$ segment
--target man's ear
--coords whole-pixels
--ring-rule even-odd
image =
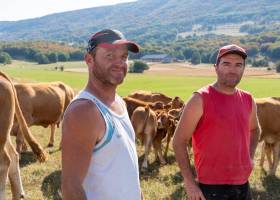
[[[86,53],[84,57],[85,62],[88,64],[94,63],[93,62],[93,56],[91,54],[87,53]]]

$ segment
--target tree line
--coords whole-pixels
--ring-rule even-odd
[[[59,62],[74,61],[82,60],[84,56],[84,55],[83,51],[79,50],[71,52],[41,52],[40,50],[32,48],[20,47],[5,47],[1,49],[0,50],[0,63],[4,63],[8,64],[11,63],[11,59],[22,59],[30,61],[36,62],[39,64],[46,64]]]
[[[136,54],[130,54],[130,59],[140,59],[142,56],[150,54],[170,54],[175,60],[182,61],[187,60],[194,64],[207,63],[214,63],[220,46],[232,43],[239,44],[247,50],[249,63],[256,67],[267,67],[269,62],[276,62],[280,60],[280,35],[276,32],[270,32],[268,33],[264,33],[239,37],[226,36],[224,35],[220,36],[212,34],[201,36],[195,36],[180,37],[172,41],[163,40],[159,42],[149,40],[143,43],[140,43],[141,47],[140,53]],[[40,45],[31,46],[28,42],[23,44],[19,43],[13,43],[13,45],[0,45],[0,63],[10,63],[12,59],[23,59],[36,62],[39,64],[45,64],[58,62],[75,61],[83,60],[85,51],[83,46],[81,45],[75,48],[63,45],[63,47],[59,48],[54,45],[50,45],[46,42],[44,48],[36,48]]]

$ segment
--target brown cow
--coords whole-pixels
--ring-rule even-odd
[[[166,164],[165,158],[166,160],[167,156],[170,141],[172,136],[173,136],[177,123],[177,121],[173,116],[169,115],[167,111],[163,110],[158,110],[156,111],[157,115],[157,132],[156,136],[153,141],[153,146],[155,151],[155,155],[156,159],[158,157],[162,165]],[[164,153],[165,160],[164,157],[163,159],[162,152],[162,148],[161,150],[162,143],[165,138],[166,138],[166,147]]]
[[[133,93],[127,96],[130,97],[147,102],[153,102],[160,101],[164,103],[165,104],[167,104],[172,101],[172,98],[165,95],[161,93],[150,92],[144,91],[137,91]]]
[[[27,83],[15,84],[16,92],[17,90],[18,99],[28,126],[39,125],[45,127],[51,126],[51,131],[50,140],[48,146],[53,146],[54,142],[55,125],[58,125],[62,119],[63,114],[66,108],[74,96],[74,92],[71,87],[61,82],[54,82],[50,83]],[[18,130],[18,126],[17,121],[13,128],[12,134],[17,136],[17,148],[18,152],[21,152],[23,141],[21,134],[17,134]]]
[[[261,156],[260,165],[263,169],[264,158],[265,160],[265,155],[266,153],[269,165],[269,174],[274,175],[275,175],[277,167],[279,161],[280,141],[280,99],[278,98],[259,98],[261,99],[256,99],[257,108],[257,112],[259,120],[260,125],[262,130],[261,133],[260,141],[263,141]]]
[[[164,106],[163,102],[158,101],[153,103],[149,102],[145,102],[134,98],[128,97],[124,97],[123,100],[125,101],[127,108],[130,119],[133,112],[136,108],[140,106],[145,107],[147,105],[149,105],[150,108],[154,110],[155,109],[163,109],[164,107]]]
[[[5,187],[7,178],[8,176],[10,181],[13,199],[19,199],[24,197],[24,192],[20,175],[19,166],[19,157],[11,142],[10,136],[10,132],[12,127],[14,115],[15,115],[19,123],[22,132],[25,138],[40,161],[46,161],[46,155],[42,148],[36,141],[30,132],[27,126],[19,105],[15,89],[9,78],[4,74],[0,71],[0,123],[0,186],[0,199],[3,200],[5,199]]]
[[[176,96],[176,98],[175,96],[169,104],[171,105],[170,108],[171,109],[179,109],[183,107],[184,106],[184,102],[180,97]]]
[[[137,138],[139,138],[141,142],[145,147],[144,160],[142,164],[141,169],[142,171],[148,168],[148,157],[154,137],[156,136],[157,126],[157,120],[155,112],[150,109],[149,106],[145,106],[147,107],[137,107],[134,111],[131,117],[131,121]]]

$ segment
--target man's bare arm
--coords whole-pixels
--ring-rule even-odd
[[[254,100],[252,100],[252,110],[250,118],[250,156],[252,160],[253,160],[255,153],[257,145],[259,140],[260,132],[260,127],[259,122],[257,116],[257,108],[256,104]]]
[[[195,92],[187,103],[185,107],[174,135],[173,142],[173,147],[175,152],[175,156],[184,179],[185,188],[188,195],[188,199],[192,200],[193,199],[198,199],[205,200],[205,199],[195,180],[191,167],[190,160],[187,148],[187,144],[189,143],[193,133],[203,113],[203,103],[200,95]]]
[[[105,124],[103,120],[102,122],[102,117],[95,105],[91,102],[87,100],[79,100],[78,102],[74,102],[65,114],[63,123],[62,128],[62,192],[64,200],[86,200],[86,196],[82,186],[85,177],[89,166],[93,150],[96,143],[101,133],[105,131]]]

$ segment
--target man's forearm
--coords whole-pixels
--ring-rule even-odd
[[[188,184],[189,183],[195,183],[195,179],[191,168],[189,156],[187,148],[187,143],[181,142],[177,142],[173,144],[174,149],[175,153],[175,156],[179,167],[181,171],[182,175],[184,178],[184,182]]]

